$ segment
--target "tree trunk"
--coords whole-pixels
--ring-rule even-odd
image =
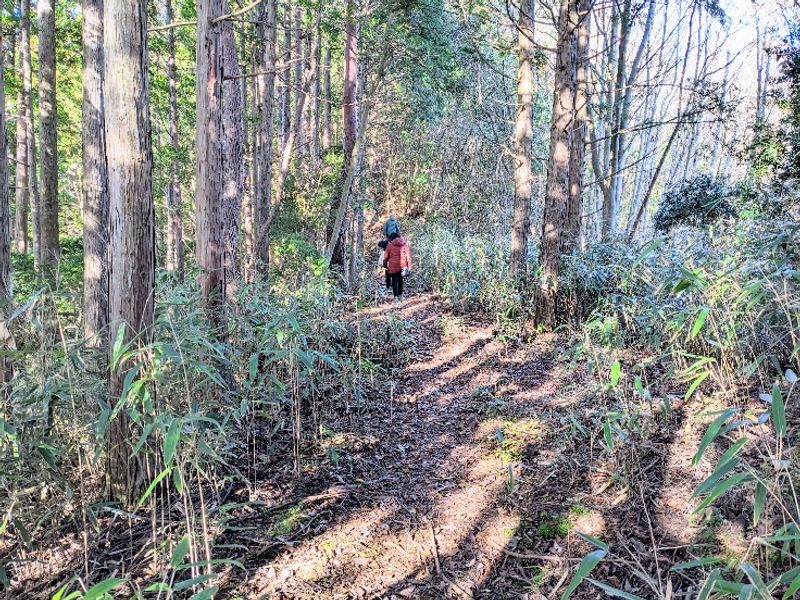
[[[16,253],[28,253],[29,189],[27,127],[27,106],[24,91],[20,90],[17,101],[18,117],[16,125],[15,190],[15,209],[14,242]]]
[[[293,62],[292,67],[293,74],[294,110],[297,111],[301,105],[302,83],[304,66],[303,29],[302,31],[303,10],[299,4],[294,7],[294,32],[292,57]],[[297,133],[296,147],[299,154],[305,154],[306,150],[306,144],[305,131],[302,126]],[[307,102],[304,102],[304,106],[307,106]]]
[[[30,0],[21,0],[21,16],[20,27],[22,62],[23,90],[26,106],[26,128],[28,168],[29,197],[31,212],[32,240],[35,268],[39,270],[41,262],[41,206],[38,185],[33,100],[30,31]]]
[[[531,162],[531,148],[533,136],[532,119],[533,78],[532,65],[534,50],[534,20],[535,0],[523,0],[520,4],[518,26],[518,60],[517,101],[516,118],[512,141],[515,165],[514,176],[514,200],[510,263],[510,272],[513,277],[523,276],[527,270],[528,236],[530,225],[531,183],[532,179]]]
[[[340,183],[340,187],[346,185],[347,173],[351,163],[356,139],[358,134],[357,107],[358,51],[357,46],[358,35],[355,11],[356,7],[354,0],[346,0],[346,14],[344,48],[344,62],[342,110],[344,137],[344,158]],[[338,236],[331,259],[331,264],[344,269],[345,254],[344,233],[343,229],[338,227]],[[335,230],[333,221],[329,218],[328,235],[329,240]],[[332,216],[337,214],[340,205],[335,203],[332,207]],[[345,197],[349,194],[349,190],[344,190],[340,197]]]
[[[4,82],[4,66],[5,56],[0,54],[0,157],[3,157],[0,161],[0,306],[12,298],[13,292],[12,277],[10,260],[11,248],[11,230],[8,179],[7,145]],[[5,376],[8,366],[4,360],[0,358],[0,383],[7,382]],[[0,316],[4,315],[0,311]]]
[[[575,48],[575,85],[573,115],[571,125],[571,131],[569,175],[569,186],[567,218],[561,253],[567,253],[579,245],[583,208],[583,185],[585,161],[585,150],[588,125],[588,113],[587,106],[589,101],[587,76],[588,70],[591,0],[577,0],[575,11],[571,12],[573,20],[572,27],[572,35]]]
[[[221,323],[225,286],[223,261],[224,250],[222,210],[223,178],[222,135],[222,55],[221,25],[211,22],[224,14],[224,0],[201,0],[198,8],[197,60],[196,143],[196,192],[195,196],[196,224],[196,256],[200,273],[199,278],[200,288],[212,318],[217,323]]]
[[[253,239],[261,242],[254,244],[255,268],[265,279],[268,275],[269,265],[269,236],[261,235],[270,214],[272,198],[272,175],[273,127],[273,99],[274,95],[277,33],[276,0],[267,0],[264,15],[262,19],[264,44],[263,51],[263,65],[265,73],[262,86],[262,92],[258,107],[260,114],[258,122],[259,129],[256,141],[255,155],[256,169],[256,182],[254,188],[254,219],[255,229]]]
[[[83,206],[84,282],[83,298],[84,320],[84,335],[88,346],[98,348],[104,346],[108,317],[108,226],[109,217],[108,194],[108,180],[104,128],[104,101],[102,88],[104,76],[103,35],[103,0],[83,0],[83,52],[84,56],[83,79],[83,173],[82,184]]]
[[[324,55],[323,72],[324,79],[322,96],[323,108],[322,128],[321,139],[322,150],[325,151],[329,150],[332,142],[332,122],[331,99],[331,51],[330,42],[326,46]]]
[[[41,257],[43,265],[52,265],[58,260],[60,253],[59,234],[58,164],[57,141],[55,47],[55,14],[54,10],[55,0],[38,0],[37,4],[39,23],[39,67],[40,71],[39,88],[41,167],[42,196],[41,201]]]
[[[554,88],[554,95],[547,180],[539,261],[541,280],[536,290],[536,323],[550,328],[555,325],[559,266],[564,240],[567,233],[568,207],[570,192],[570,165],[574,106],[576,86],[577,48],[573,38],[573,24],[577,22],[577,0],[560,0],[558,36]]]
[[[149,94],[147,76],[147,0],[106,0],[104,16],[104,49],[106,70],[115,74],[104,81],[105,123],[110,208],[109,267],[109,321],[113,339],[121,326],[125,327],[125,341],[134,340],[142,346],[149,342],[153,323],[155,272],[155,231],[152,186],[152,154],[150,136]],[[126,410],[121,410],[109,424],[107,432],[108,456],[107,478],[112,496],[126,503],[132,503],[138,496],[145,479],[145,471],[141,455],[133,454],[132,447],[134,426]],[[113,407],[120,400],[127,368],[132,365],[121,364],[111,372],[109,378],[109,402]]]
[[[169,168],[169,179],[166,192],[167,207],[166,240],[166,268],[175,274],[181,282],[184,278],[185,260],[185,252],[184,248],[181,197],[178,175],[180,145],[178,134],[177,68],[176,63],[176,41],[174,29],[169,29],[167,35],[168,52],[167,65],[167,71],[169,90],[168,123],[168,134],[170,147],[172,151]],[[174,19],[172,0],[166,0],[166,22],[171,23]]]
[[[241,209],[244,184],[244,126],[241,84],[241,74],[233,27],[230,21],[223,21],[221,25],[222,77],[223,82],[222,95],[222,152],[223,174],[222,207],[224,251],[224,279],[229,294],[235,291],[235,285],[240,277],[240,270],[238,253]],[[224,11],[228,12],[229,8],[225,2]]]
[[[314,62],[316,71],[312,88],[311,96],[310,119],[310,153],[314,160],[318,160],[320,153],[320,103],[321,81],[322,58],[321,53],[321,40],[317,39],[316,54],[311,58]],[[320,24],[321,20],[321,9],[318,9],[315,22],[316,24],[314,35],[321,39],[322,33]]]
[[[291,127],[291,66],[290,59],[292,43],[292,21],[290,0],[288,0],[282,14],[284,37],[284,47],[282,55],[280,74],[281,88],[281,145],[285,147],[289,135],[289,131]]]
[[[6,123],[4,84],[4,58],[0,53],[0,157],[4,158],[0,162],[0,330],[0,340],[4,349],[8,349],[11,339],[10,334],[5,326],[4,320],[6,305],[13,297],[13,286],[10,260],[11,246],[11,231],[9,197],[9,180],[8,173]],[[13,367],[10,357],[0,356],[0,386],[9,383],[13,378]]]

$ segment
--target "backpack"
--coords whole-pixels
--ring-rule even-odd
[[[400,229],[399,224],[394,216],[391,216],[386,222],[383,229],[384,236],[388,239],[393,233],[400,235]]]

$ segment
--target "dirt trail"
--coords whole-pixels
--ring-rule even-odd
[[[513,353],[494,338],[492,326],[452,316],[430,296],[416,295],[387,309],[410,325],[416,358],[377,398],[370,399],[372,406],[348,438],[360,440],[359,464],[367,466],[360,477],[333,486],[335,499],[328,507],[330,520],[314,530],[312,525],[302,541],[291,543],[272,560],[248,565],[248,578],[237,591],[246,598],[429,598],[492,595],[488,579],[521,520],[505,499],[520,475],[509,459],[501,422],[492,415],[502,406],[519,401],[531,405],[553,392],[552,351],[547,341]],[[537,427],[523,428],[515,440],[538,436]],[[387,312],[386,304],[365,311],[365,319]]]

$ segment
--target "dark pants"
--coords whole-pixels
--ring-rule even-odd
[[[389,275],[391,279],[391,285],[394,296],[397,297],[401,296],[403,293],[403,278],[402,273],[393,273]]]
[[[391,276],[387,269],[385,272],[385,286],[387,289],[392,288],[391,277]]]

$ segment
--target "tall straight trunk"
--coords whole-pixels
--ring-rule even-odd
[[[322,127],[321,140],[322,150],[326,151],[330,149],[332,141],[332,122],[331,99],[331,53],[330,42],[328,42],[325,49],[323,65],[323,83],[322,98],[323,106]]]
[[[340,183],[340,187],[346,185],[347,173],[351,163],[355,143],[358,133],[357,110],[358,51],[357,46],[358,35],[355,11],[356,5],[354,0],[347,0],[346,5],[345,37],[344,42],[344,74],[342,108],[344,139],[343,150],[344,158]],[[330,263],[344,270],[345,252],[343,230],[340,226],[338,236]],[[339,208],[338,204],[334,204],[328,226],[328,238],[331,239],[331,235],[334,231],[333,215],[337,213]],[[345,190],[342,196],[349,194],[349,190]]]
[[[150,132],[149,93],[147,75],[147,0],[106,0],[104,10],[104,50],[106,71],[115,75],[104,79],[105,125],[110,205],[109,270],[109,321],[113,339],[121,326],[125,327],[124,340],[145,346],[151,338],[154,312],[155,262],[155,225],[152,186],[152,154]],[[146,474],[141,454],[135,454],[132,449],[136,434],[135,427],[126,410],[121,410],[107,427],[108,470],[107,478],[112,496],[126,503],[132,503],[139,496]],[[126,371],[134,366],[123,363],[111,371],[109,377],[109,401],[112,406],[118,402],[123,390]]]
[[[585,162],[585,150],[588,125],[588,71],[591,0],[577,0],[575,11],[571,12],[573,16],[572,31],[573,43],[575,47],[575,84],[573,114],[571,125],[572,138],[570,144],[569,185],[567,219],[561,253],[569,252],[579,244],[581,230],[583,207],[583,185]]]
[[[4,64],[5,56],[0,54],[0,159],[0,211],[0,306],[7,300],[11,300],[13,293],[12,276],[10,260],[11,248],[11,220],[9,198],[9,186],[7,150],[6,121],[4,83]],[[6,382],[10,368],[4,359],[0,359],[0,383]],[[0,307],[0,317],[4,316]]]
[[[224,250],[224,277],[229,293],[235,290],[234,286],[240,277],[240,269],[238,252],[242,201],[244,185],[244,118],[240,68],[233,27],[230,21],[223,21],[221,25],[222,99],[222,160],[223,164],[222,215]],[[224,6],[225,12],[229,10],[229,6]]]
[[[321,78],[322,61],[321,50],[321,40],[322,32],[320,24],[321,20],[321,9],[318,9],[315,21],[316,25],[314,34],[317,38],[316,54],[311,58],[314,62],[316,71],[311,94],[310,121],[310,153],[316,160],[320,155],[320,106]]]
[[[82,133],[83,157],[83,172],[82,185],[83,207],[84,280],[83,299],[84,334],[88,345],[92,347],[103,347],[108,321],[108,275],[107,271],[109,214],[108,179],[104,125],[104,100],[102,87],[104,78],[103,29],[103,0],[83,0],[83,129]]]
[[[294,8],[293,36],[292,63],[293,80],[292,84],[293,90],[293,103],[295,112],[299,109],[301,103],[300,99],[302,92],[302,84],[304,65],[304,51],[302,21],[303,21],[303,9],[298,3]],[[297,134],[296,147],[299,154],[305,154],[306,148],[305,130],[301,127]]]
[[[536,290],[536,322],[546,327],[551,327],[555,324],[559,266],[564,240],[567,234],[568,207],[570,192],[570,170],[573,118],[576,88],[577,47],[573,35],[574,24],[577,20],[577,0],[560,0],[558,35],[554,81],[554,95],[548,167],[539,262],[541,273],[541,280]]]
[[[209,315],[215,322],[220,323],[225,294],[223,220],[222,202],[223,190],[223,161],[221,140],[224,135],[222,121],[222,52],[221,25],[211,22],[224,14],[224,0],[201,0],[198,8],[197,60],[196,143],[196,191],[195,195],[196,257],[200,272],[199,277],[200,289],[209,310]]]
[[[3,157],[0,161],[0,321],[5,317],[5,305],[13,296],[13,286],[10,260],[11,248],[11,231],[9,197],[9,180],[8,173],[6,123],[4,83],[4,58],[0,53],[0,157]],[[5,384],[13,380],[13,366],[10,357],[0,356],[0,384]],[[3,324],[0,336],[4,349],[8,349],[12,340],[7,328]]]
[[[269,237],[261,234],[270,215],[272,196],[272,154],[274,133],[273,128],[273,101],[275,85],[275,75],[277,32],[276,0],[267,0],[263,20],[263,65],[265,73],[263,77],[262,92],[258,108],[260,115],[258,121],[258,132],[255,151],[256,179],[254,194],[254,226],[253,239],[262,241],[254,245],[255,271],[266,277],[269,269]]]
[[[530,222],[531,188],[532,175],[531,164],[531,148],[533,136],[532,119],[533,80],[532,65],[534,50],[534,20],[535,0],[524,0],[520,3],[518,25],[518,69],[516,118],[512,141],[515,165],[514,176],[514,197],[510,265],[511,276],[523,276],[527,270],[528,234]]]
[[[168,132],[169,144],[172,151],[169,167],[169,177],[166,193],[167,207],[166,238],[166,266],[168,270],[176,274],[179,280],[183,281],[185,265],[185,252],[183,238],[183,231],[181,193],[178,177],[178,159],[180,148],[178,133],[177,69],[176,62],[176,41],[174,29],[169,29],[167,33],[168,56],[167,61],[167,71],[169,91],[168,116]],[[174,21],[174,14],[172,0],[166,0],[166,20],[169,24]]]
[[[57,136],[55,50],[55,0],[37,0],[39,27],[39,104],[40,112],[41,181],[42,189],[40,223],[42,263],[46,265],[53,265],[60,255],[59,228],[58,171]]]
[[[18,116],[16,127],[15,186],[15,202],[14,245],[17,253],[28,253],[29,193],[28,154],[27,131],[27,108],[24,91],[20,90],[18,94],[17,104]]]
[[[21,0],[20,38],[22,57],[23,94],[26,106],[26,128],[28,169],[29,197],[31,212],[32,240],[35,268],[39,269],[41,262],[41,207],[38,184],[34,119],[30,34],[30,0]]]
[[[292,44],[292,40],[291,7],[290,0],[286,0],[286,4],[284,8],[282,17],[284,37],[284,46],[282,56],[282,62],[280,71],[281,91],[281,132],[280,139],[282,147],[286,145],[291,125],[291,65],[290,61]]]

